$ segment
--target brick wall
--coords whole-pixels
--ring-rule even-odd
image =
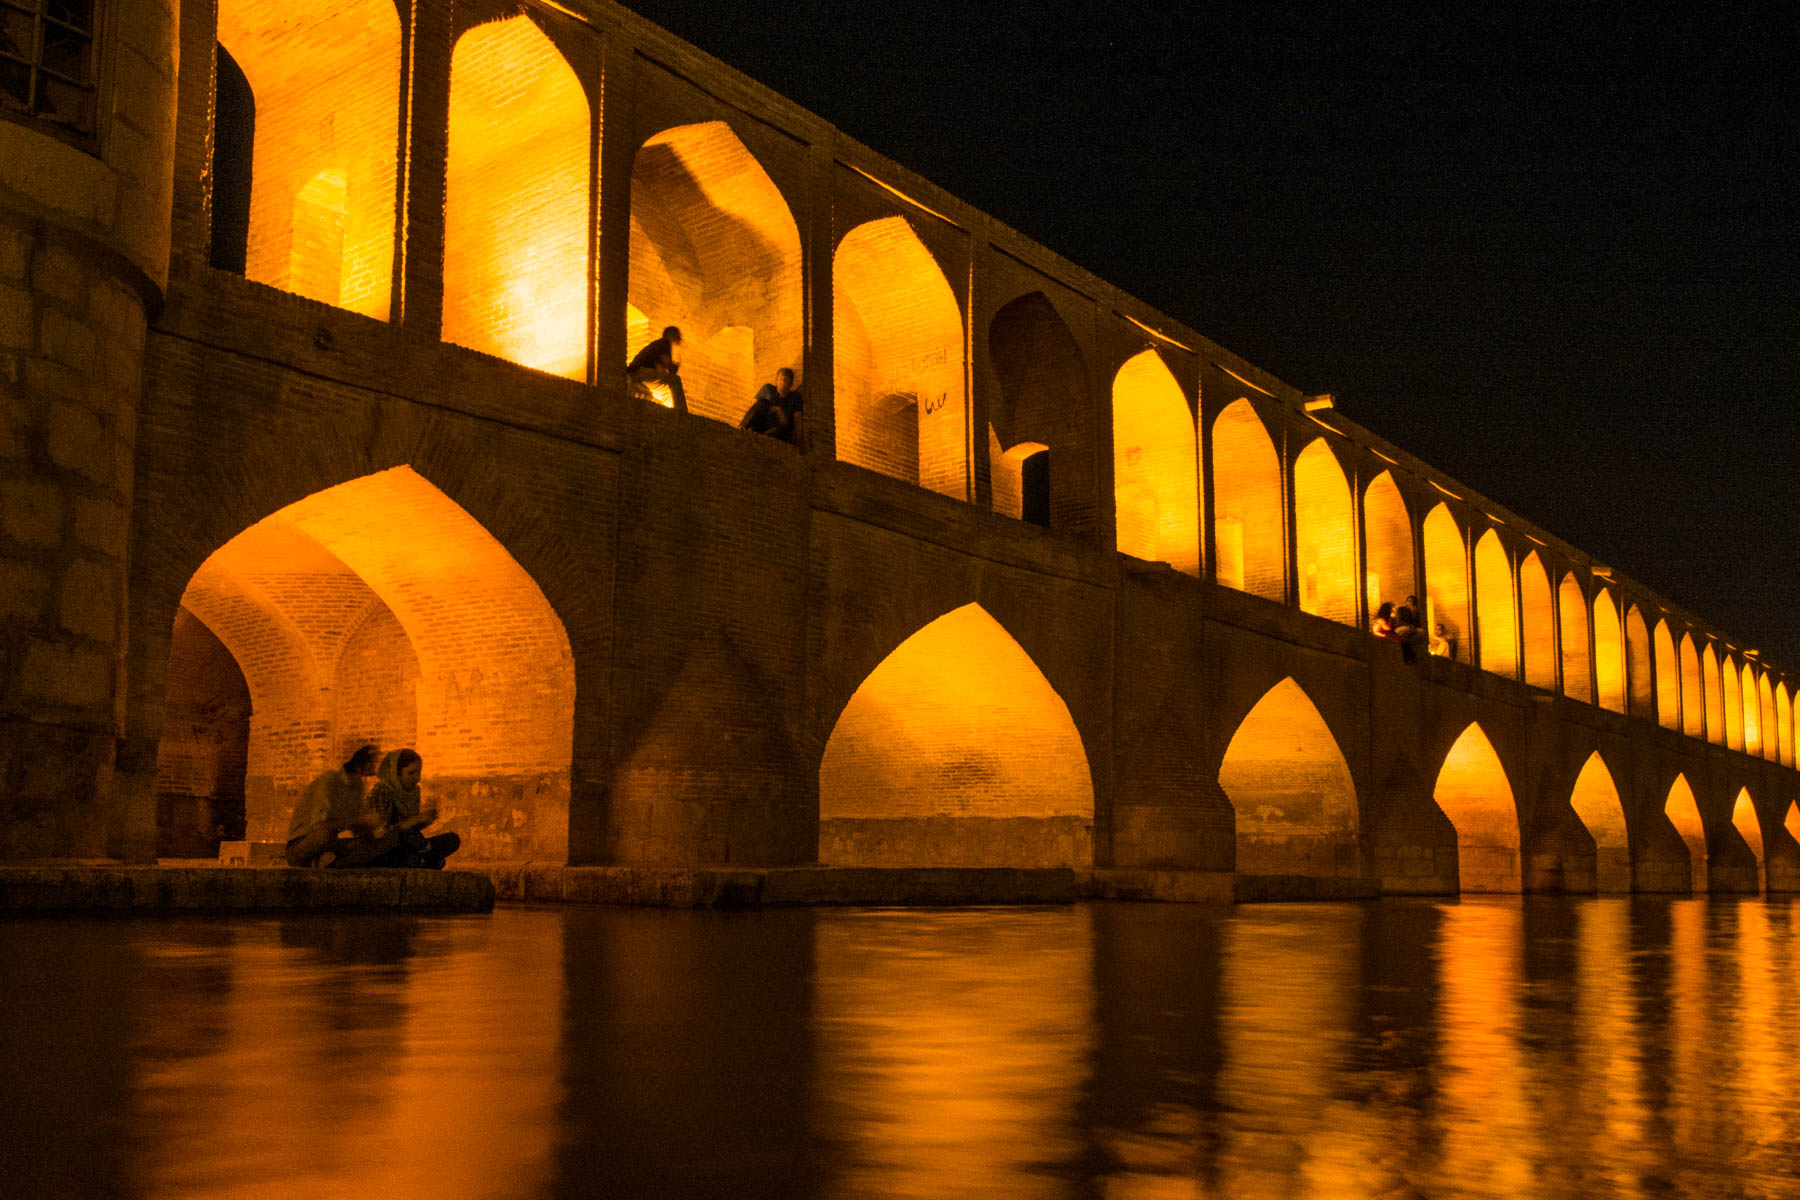
[[[1215,569],[1219,583],[1277,602],[1285,601],[1285,545],[1281,469],[1275,450],[1260,416],[1247,398],[1240,398],[1223,409],[1212,424],[1213,521],[1218,557]]]
[[[1589,757],[1576,779],[1570,797],[1571,807],[1596,844],[1596,886],[1600,892],[1623,892],[1631,890],[1631,869],[1629,839],[1622,800],[1613,776],[1598,752]]]
[[[245,827],[245,784],[252,708],[248,686],[231,653],[205,625],[184,608],[178,616],[172,638],[173,649],[165,697],[164,733],[157,752],[157,854],[172,857],[216,857],[220,840],[242,839]]]
[[[1169,369],[1155,350],[1145,350],[1127,361],[1115,375],[1112,390],[1114,481],[1117,549],[1136,558],[1167,562],[1187,575],[1199,575],[1198,463],[1193,412]]]
[[[1348,764],[1314,703],[1292,679],[1281,681],[1249,711],[1231,739],[1219,771],[1219,781],[1236,812],[1237,870],[1244,874],[1361,875],[1358,851],[1358,804]]]
[[[990,468],[995,478],[1016,476],[1021,456],[1005,452],[1024,444],[1042,445],[1049,451],[1050,490],[1049,507],[1050,528],[1091,534],[1095,532],[1096,488],[1093,406],[1088,375],[1079,347],[1054,306],[1042,292],[1033,291],[1005,305],[988,325],[988,350],[1000,389],[990,403],[990,422],[995,442],[990,444]],[[1004,508],[996,483],[993,510],[1017,517],[1016,505],[1010,498]],[[1003,467],[996,460],[1003,455],[1007,462]]]
[[[1443,761],[1433,792],[1433,799],[1455,827],[1461,886],[1464,892],[1514,892],[1521,891],[1520,820],[1512,789],[1491,742],[1479,725],[1470,725],[1453,745]]]
[[[1346,624],[1356,624],[1356,578],[1353,510],[1349,486],[1342,467],[1326,438],[1320,436],[1309,443],[1294,462],[1294,482],[1298,585],[1301,610]]]
[[[1422,530],[1426,585],[1425,610],[1422,614],[1428,634],[1435,635],[1437,624],[1444,624],[1446,637],[1455,641],[1454,656],[1460,662],[1470,662],[1468,569],[1463,532],[1446,504],[1439,503],[1428,514]]]
[[[1480,633],[1480,664],[1482,669],[1511,678],[1517,675],[1518,663],[1515,629],[1515,613],[1512,569],[1505,549],[1496,530],[1488,529],[1477,541],[1474,557],[1477,620]]]

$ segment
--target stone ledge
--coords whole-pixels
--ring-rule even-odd
[[[71,866],[38,865],[0,868],[0,913],[43,912],[103,912],[359,910],[486,912],[495,902],[495,886],[484,874],[462,871],[387,870],[343,871],[279,868]]]
[[[1077,872],[1071,868],[842,868],[820,867],[733,868],[661,866],[546,866],[495,864],[473,868],[487,871],[501,900],[613,904],[679,908],[773,905],[882,905],[909,906],[1003,904],[1067,904],[1081,898]]]

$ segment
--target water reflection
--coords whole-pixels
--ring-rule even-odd
[[[1198,1197],[1787,1196],[1798,1194],[1796,910],[1788,900],[1605,898],[1207,908],[1127,904],[1024,910],[677,913],[510,908],[485,918],[320,917],[303,920],[0,921],[0,1177],[8,1194],[177,1197],[994,1196]]]

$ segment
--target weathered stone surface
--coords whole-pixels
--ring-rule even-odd
[[[108,654],[94,648],[33,640],[28,646],[20,676],[20,689],[25,696],[58,705],[74,708],[109,709],[112,690],[112,660]]]
[[[145,868],[91,865],[0,866],[0,911],[14,914],[87,911],[163,912],[172,911],[418,910],[426,911],[479,912],[490,910],[495,900],[493,884],[481,874],[459,871],[388,870],[344,871],[275,868]]]
[[[58,546],[62,537],[63,509],[63,494],[53,483],[25,479],[0,481],[0,532],[26,546],[43,548]]]

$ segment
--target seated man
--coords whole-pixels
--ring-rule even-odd
[[[671,393],[675,410],[686,415],[688,411],[684,388],[679,376],[681,350],[684,344],[681,330],[673,325],[664,329],[661,336],[644,346],[632,359],[626,369],[627,378],[634,384],[642,386],[654,383],[665,384]]]
[[[399,838],[378,815],[367,812],[362,782],[376,771],[377,747],[364,744],[341,767],[328,770],[309,784],[296,803],[285,848],[289,866],[349,867],[370,865],[399,846]],[[347,831],[351,837],[340,838]]]
[[[785,367],[778,370],[774,384],[765,384],[757,393],[753,404],[740,423],[740,428],[756,433],[771,436],[805,450],[805,435],[801,393],[794,389],[794,371]]]
[[[1429,653],[1434,656],[1441,657],[1455,657],[1455,641],[1447,637],[1445,624],[1440,622],[1435,625],[1435,631],[1429,642]]]

